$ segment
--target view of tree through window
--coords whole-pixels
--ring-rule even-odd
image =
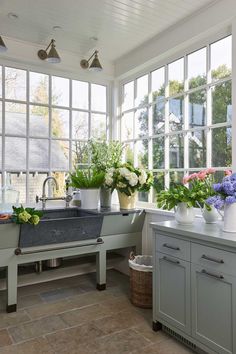
[[[139,199],[142,201],[155,202],[155,190],[160,190],[173,184],[181,182],[184,175],[189,172],[198,171],[207,167],[216,167],[218,177],[225,168],[231,166],[231,142],[232,138],[231,125],[232,120],[231,89],[231,57],[232,37],[228,36],[181,58],[145,75],[123,85],[123,97],[121,123],[121,139],[125,144],[125,161],[133,161],[136,166],[141,165],[146,168],[153,171],[155,179],[155,189],[148,194],[140,194]]]
[[[10,181],[13,187],[20,191],[20,202],[34,202],[36,194],[42,194],[42,183],[47,175],[55,175],[60,183],[60,190],[57,194],[64,194],[64,182],[69,170],[78,164],[84,164],[88,163],[85,147],[86,143],[90,137],[107,138],[107,90],[106,86],[60,77],[13,68],[0,66],[1,89],[0,94],[0,155],[2,183]],[[5,87],[2,92],[2,83]]]

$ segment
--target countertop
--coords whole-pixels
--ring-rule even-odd
[[[103,216],[110,215],[126,215],[128,214],[141,213],[145,211],[142,209],[131,209],[127,210],[125,209],[121,209],[117,206],[113,206],[109,209],[89,209],[89,210],[78,207],[78,208],[73,206],[67,209],[78,209],[88,211],[92,214],[97,215],[105,215]],[[0,225],[3,224],[10,224],[14,222],[10,219],[6,219],[8,220],[0,220]],[[68,210],[65,208],[61,208],[57,207],[59,208],[49,208],[45,210],[57,210],[59,209],[62,210]],[[43,210],[41,209],[36,209],[39,210]]]
[[[218,222],[215,224],[206,224],[203,220],[199,219],[195,219],[193,224],[189,225],[183,225],[179,224],[175,221],[167,221],[154,223],[150,223],[152,228],[166,233],[167,232],[171,234],[171,236],[179,236],[182,238],[186,238],[200,241],[200,240],[217,244],[221,245],[235,248],[236,252],[236,233],[231,233],[222,231],[223,222]]]

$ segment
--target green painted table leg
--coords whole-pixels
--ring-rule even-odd
[[[17,264],[9,264],[7,268],[7,309],[6,307],[7,312],[15,312],[17,308],[17,276],[18,268]]]
[[[96,256],[96,262],[97,288],[99,290],[105,290],[106,288],[106,251],[104,250],[102,250],[98,252]]]

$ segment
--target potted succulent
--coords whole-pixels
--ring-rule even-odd
[[[194,217],[194,210],[193,208],[197,202],[192,194],[191,190],[182,184],[179,184],[171,187],[167,190],[163,190],[157,194],[157,207],[166,210],[170,210],[175,209],[175,218],[178,223],[183,224],[189,224],[193,223]]]
[[[96,170],[91,168],[85,169],[81,169],[77,168],[73,173],[70,173],[70,179],[71,181],[70,186],[80,190],[81,198],[81,206],[85,209],[97,209],[98,207],[100,187],[104,184],[104,172],[100,170],[100,172]]]
[[[133,167],[130,163],[125,163],[116,168],[112,168],[108,170],[105,176],[105,184],[113,190],[116,189],[118,193],[119,201],[121,209],[134,209],[135,205],[138,190],[139,191],[148,191],[153,183],[153,178],[151,173],[141,169]]]
[[[215,195],[208,198],[206,201],[209,205],[214,206],[218,210],[224,209],[224,215],[221,215],[224,219],[223,231],[228,232],[236,232],[236,177],[236,173],[232,173],[231,171],[226,171],[226,175],[223,179],[221,183],[217,183],[213,184],[213,188],[215,192]]]
[[[102,171],[106,174],[111,168],[116,167],[121,163],[122,152],[123,150],[123,145],[119,141],[91,140],[90,139],[88,148],[91,160],[91,163],[94,169],[98,171]],[[100,204],[101,208],[111,208],[111,203],[112,189],[109,185],[104,183],[101,187],[100,192]]]

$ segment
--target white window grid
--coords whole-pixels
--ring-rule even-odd
[[[53,75],[36,70],[31,70],[15,66],[4,65],[0,64],[0,68],[2,76],[2,97],[0,97],[0,104],[2,104],[2,133],[0,136],[2,140],[1,152],[2,164],[0,165],[1,183],[2,188],[6,183],[6,173],[14,173],[18,175],[26,174],[26,205],[29,201],[29,180],[30,174],[41,173],[51,176],[55,172],[63,172],[67,173],[73,169],[72,158],[72,146],[73,142],[77,142],[86,143],[89,139],[93,138],[91,132],[91,120],[92,114],[98,114],[106,116],[106,140],[111,136],[111,125],[109,121],[109,91],[107,85],[98,83],[81,80],[77,78],[74,79],[58,75]],[[5,158],[5,137],[18,138],[26,138],[26,168],[22,168],[21,170],[11,169],[6,169]],[[5,129],[5,107],[6,103],[25,104],[26,106],[26,135],[10,134],[6,134]],[[7,99],[5,96],[5,68],[9,68],[18,70],[22,70],[26,72],[26,100]],[[29,127],[30,121],[30,106],[45,107],[48,109],[49,119],[49,130],[48,137],[41,137],[33,135],[30,135]],[[29,168],[29,143],[30,139],[41,139],[47,141],[49,148],[48,155],[48,162],[49,160],[48,168],[35,169]],[[40,74],[47,75],[49,80],[48,97],[48,104],[44,103],[30,101],[30,72]],[[67,110],[69,113],[69,138],[60,138],[52,136],[52,109],[58,109]],[[64,106],[52,104],[52,77],[57,77],[67,79],[69,80],[69,106]],[[64,141],[69,143],[69,169],[52,168],[52,141]],[[84,112],[88,114],[88,139],[72,139],[72,116],[73,112]],[[88,109],[75,108],[72,104],[72,81],[77,81],[86,82],[88,85]],[[100,111],[92,110],[91,103],[91,88],[92,84],[97,84],[106,88],[106,111]],[[48,193],[51,193],[50,188]]]
[[[171,60],[166,63],[132,79],[123,82],[120,87],[121,111],[118,122],[119,126],[119,137],[123,144],[133,144],[134,164],[136,167],[138,163],[137,148],[137,141],[148,140],[148,170],[154,173],[164,173],[164,186],[167,190],[170,185],[170,172],[183,172],[184,175],[195,171],[201,169],[197,167],[189,168],[189,143],[188,134],[197,131],[205,131],[206,135],[206,166],[202,166],[202,169],[207,168],[212,167],[212,129],[217,128],[223,128],[232,127],[232,123],[227,122],[217,123],[212,123],[212,88],[221,84],[228,82],[232,82],[232,75],[226,77],[221,79],[212,80],[211,75],[211,68],[210,47],[213,42],[208,44],[193,51],[188,52],[181,56]],[[165,106],[165,129],[164,133],[157,134],[153,134],[153,129],[152,118],[153,120],[152,110],[155,106],[156,101],[152,101],[152,72],[165,67],[165,79],[164,84],[165,96],[162,101]],[[206,49],[206,84],[189,89],[188,84],[188,55],[205,47]],[[189,128],[189,118],[188,111],[189,107],[188,103],[190,94],[206,89],[206,125],[194,128]],[[168,74],[168,65],[181,58],[184,58],[184,90],[180,93],[173,95],[169,95]],[[184,164],[183,168],[169,168],[169,137],[182,134],[184,138]],[[184,129],[178,131],[169,131],[169,100],[179,98],[184,97],[183,122]],[[164,149],[164,168],[157,169],[153,168],[153,158],[152,154],[153,138],[165,138]],[[136,137],[135,126],[135,113],[140,109],[146,108],[148,113],[148,134],[141,137]],[[147,104],[136,105],[137,91],[137,83],[138,79],[148,74],[148,85]],[[133,113],[133,138],[122,141],[122,119],[123,115],[129,113]],[[134,88],[133,107],[125,110],[122,109],[124,98],[124,86],[128,83],[134,81]],[[148,194],[148,204],[153,204],[155,193],[153,187]],[[214,167],[216,171],[223,171],[230,167],[222,166]],[[224,37],[216,40],[223,39]]]

